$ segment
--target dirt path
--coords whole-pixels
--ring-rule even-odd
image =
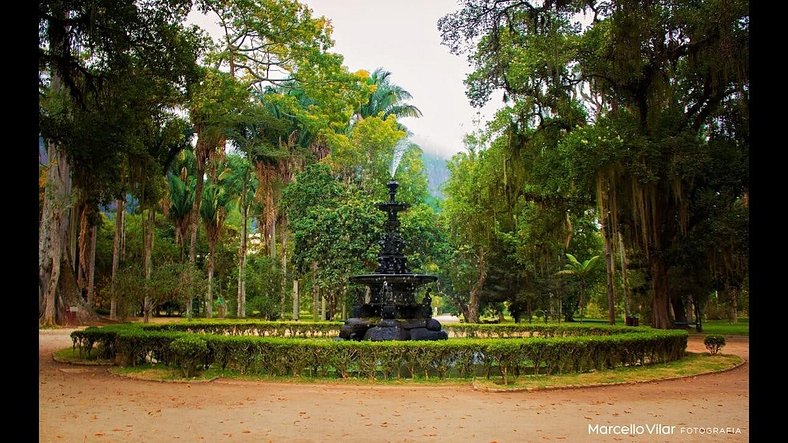
[[[39,336],[39,437],[41,442],[220,442],[494,442],[605,442],[609,441],[670,442],[747,442],[749,437],[749,364],[728,372],[673,381],[611,387],[514,393],[480,393],[467,386],[441,387],[401,387],[302,385],[222,380],[200,384],[170,384],[133,380],[110,375],[105,368],[76,366],[53,362],[51,352],[70,346],[69,329],[41,330]],[[606,425],[643,425],[642,435],[600,435]],[[748,338],[730,338],[724,351],[748,358]],[[694,428],[733,428],[734,434],[704,433]],[[689,351],[704,350],[699,338],[691,336]],[[654,424],[669,426],[661,435],[653,428]],[[598,433],[589,433],[589,426],[601,425]]]

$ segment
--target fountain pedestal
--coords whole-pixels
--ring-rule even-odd
[[[441,324],[431,316],[431,300],[429,288],[421,304],[415,301],[415,292],[418,287],[436,281],[437,277],[425,274],[414,274],[407,268],[407,260],[403,253],[404,243],[399,230],[400,225],[398,213],[407,209],[408,205],[396,201],[397,181],[390,181],[387,185],[389,189],[389,201],[375,205],[388,214],[384,235],[380,241],[381,249],[378,259],[379,265],[374,273],[349,277],[350,283],[363,284],[370,288],[371,298],[368,304],[360,300],[352,310],[351,318],[347,319],[341,329],[339,337],[343,339],[380,341],[385,340],[444,340],[448,338],[446,331],[441,330]]]

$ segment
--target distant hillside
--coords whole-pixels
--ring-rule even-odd
[[[431,195],[439,200],[443,200],[444,198],[442,191],[443,184],[449,179],[449,171],[446,163],[446,159],[438,154],[423,151],[422,158],[427,176],[428,182],[428,188]]]

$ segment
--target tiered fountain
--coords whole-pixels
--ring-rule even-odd
[[[431,275],[411,273],[407,265],[407,260],[403,253],[404,243],[400,230],[398,213],[407,209],[407,204],[396,201],[396,192],[399,184],[393,180],[388,182],[389,201],[376,204],[377,208],[387,213],[384,236],[379,242],[381,249],[378,259],[379,266],[374,273],[349,277],[351,282],[368,286],[370,290],[370,299],[367,303],[362,300],[353,308],[352,317],[346,320],[339,335],[343,339],[382,341],[382,340],[444,340],[448,338],[446,331],[441,330],[441,324],[432,317],[430,290],[428,289],[421,303],[414,301],[417,287],[437,281],[437,277]]]

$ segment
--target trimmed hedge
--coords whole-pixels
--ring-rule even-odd
[[[288,322],[268,324],[257,322],[219,323],[199,323],[146,326],[140,325],[115,325],[103,328],[90,328],[72,333],[73,345],[88,354],[96,343],[108,359],[114,357],[117,363],[129,366],[152,361],[175,366],[177,358],[170,343],[182,337],[191,336],[184,330],[212,332],[200,334],[207,346],[203,364],[226,370],[270,376],[301,376],[375,379],[436,377],[443,378],[499,375],[505,384],[510,378],[525,374],[550,374],[596,370],[624,366],[666,362],[683,358],[687,342],[687,332],[683,330],[652,330],[648,328],[582,327],[529,327],[540,337],[499,339],[460,338],[444,341],[341,341],[294,338],[291,329],[289,338],[265,336],[232,335],[227,331],[287,331]],[[475,333],[510,335],[511,331],[491,331],[490,328],[507,328],[511,325],[482,325]],[[525,333],[530,329],[522,328],[516,333]]]
[[[484,338],[511,338],[544,337],[591,336],[622,334],[652,330],[646,327],[640,327],[636,328],[623,326],[599,325],[588,326],[581,323],[565,323],[560,325],[549,324],[545,325],[541,324],[472,324],[447,325],[443,327],[451,337]]]
[[[253,320],[227,321],[222,320],[206,320],[197,322],[175,323],[145,326],[148,330],[175,331],[206,334],[276,337],[328,338],[337,336],[343,323],[339,322],[307,322],[285,321],[276,322]]]
[[[184,377],[192,377],[197,374],[205,361],[208,351],[208,347],[204,338],[198,335],[190,334],[186,334],[170,342],[170,351],[174,354],[178,364],[183,373]]]
[[[176,331],[209,334],[277,337],[327,338],[338,336],[343,322],[306,322],[286,321],[274,322],[254,320],[205,320],[197,322],[187,322],[145,326],[149,330]],[[651,328],[643,327],[635,328],[623,326],[597,325],[589,326],[577,322],[557,325],[527,324],[456,324],[443,326],[450,337],[459,338],[515,338],[538,337],[555,337],[622,334],[637,331],[647,331]]]

